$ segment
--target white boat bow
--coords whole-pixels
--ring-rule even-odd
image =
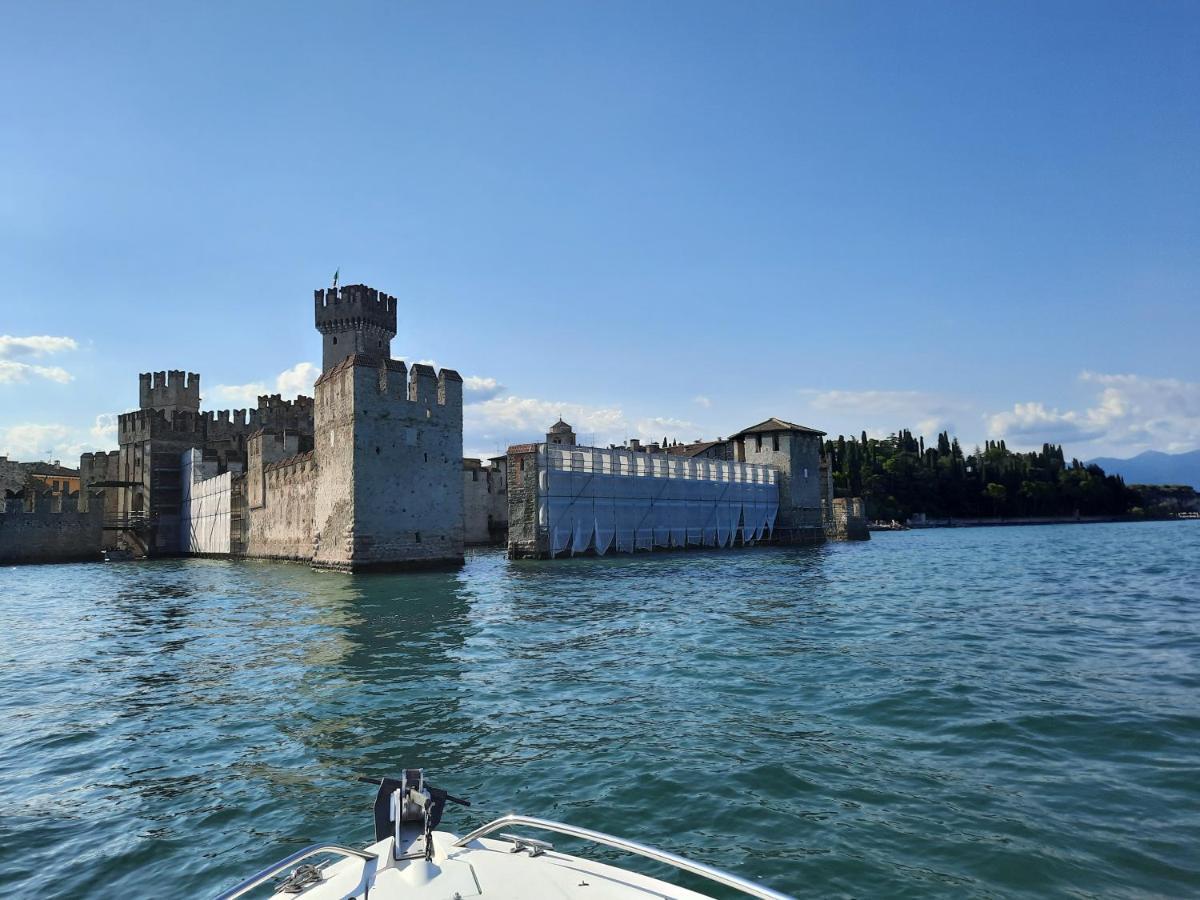
[[[456,800],[442,791],[425,785],[421,770],[407,770],[402,780],[382,779],[375,807],[377,841],[361,851],[335,844],[319,844],[297,851],[220,895],[218,900],[235,900],[275,881],[275,897],[322,900],[466,900],[475,896],[504,900],[712,900],[707,895],[619,867],[559,852],[547,841],[501,830],[510,828],[533,829],[607,846],[655,861],[761,900],[791,900],[785,894],[719,869],[624,838],[560,822],[520,815],[505,815],[461,837],[436,829],[445,800]],[[320,868],[304,861],[337,858]]]

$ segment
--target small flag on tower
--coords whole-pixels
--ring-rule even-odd
[[[332,286],[335,291],[337,289],[338,279],[340,271],[340,266],[335,271],[333,278]]]

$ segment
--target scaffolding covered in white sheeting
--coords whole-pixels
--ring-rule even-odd
[[[777,471],[769,466],[621,450],[540,444],[538,448],[538,525],[546,536],[550,555],[633,551],[677,547],[727,547],[736,543],[749,544],[771,537],[779,505]]]

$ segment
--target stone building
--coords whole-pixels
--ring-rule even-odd
[[[726,460],[732,458],[730,454],[730,445],[722,438],[718,437],[715,441],[698,441],[687,444],[673,444],[666,449],[667,453],[684,457]]]
[[[106,518],[117,525],[121,541],[142,552],[169,554],[183,552],[179,521],[184,492],[180,472],[183,452],[198,448],[216,462],[219,472],[242,473],[246,464],[246,443],[250,435],[263,428],[290,431],[311,446],[313,430],[313,399],[302,396],[287,402],[279,394],[259,396],[257,408],[201,412],[200,375],[174,370],[139,375],[139,410],[118,416],[118,452],[82,454],[79,474],[83,491],[103,490]]]
[[[645,447],[635,440],[603,450],[553,440],[570,429],[561,419],[547,434],[546,443],[514,445],[508,451],[509,556],[513,558],[549,558],[564,553],[598,553],[668,548],[737,546],[755,543],[812,544],[831,539],[856,539],[866,535],[861,500],[835,500],[822,448],[823,432],[773,417],[739,432],[727,440]]]
[[[560,420],[541,444],[513,445],[507,455],[509,516],[508,553],[511,558],[550,558],[563,554],[630,552],[660,548],[725,547],[771,541],[779,506],[778,473],[769,466],[672,454],[653,444],[653,451],[632,440],[625,447],[596,448],[552,441],[570,428]]]
[[[779,515],[774,527],[774,538],[777,543],[808,543],[824,541],[824,517],[822,509],[821,449],[824,432],[775,418],[771,418],[734,434],[729,439],[735,460],[770,466],[779,472]]]
[[[188,552],[225,553],[249,557],[300,560],[322,569],[358,571],[458,564],[463,560],[462,381],[457,372],[391,359],[390,344],[396,329],[396,299],[361,284],[315,292],[315,323],[323,338],[323,369],[312,400],[301,398],[312,417],[310,429],[298,429],[264,417],[243,441],[244,475],[221,458],[222,447],[207,447],[189,468]],[[217,468],[204,479],[195,477],[211,460]]]
[[[493,457],[486,466],[480,459],[468,458],[463,460],[464,524],[464,539],[467,546],[477,546],[503,544],[507,536],[508,514],[507,492],[505,483],[506,457]]]
[[[96,559],[101,545],[103,516],[99,506],[91,511],[79,511],[77,504],[78,495],[65,495],[52,489],[44,492],[26,491],[25,497],[6,497],[0,506],[0,561],[7,563],[37,563]]]
[[[396,298],[361,284],[314,292],[314,320],[322,339],[323,370],[315,385],[315,397],[285,401],[278,395],[260,396],[257,409],[201,413],[200,375],[175,371],[141,375],[138,410],[118,417],[119,451],[82,455],[80,478],[103,508],[104,518],[119,528],[122,541],[147,554],[207,554],[302,560],[318,568],[352,571],[461,563],[463,556],[462,380],[455,371],[391,359],[389,347],[396,330]]]
[[[551,444],[565,446],[576,446],[576,435],[572,427],[564,421],[560,417],[556,423],[551,426],[546,435],[546,443]]]

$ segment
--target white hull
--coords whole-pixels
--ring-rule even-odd
[[[382,840],[364,849],[376,857],[374,861],[346,857],[323,870],[323,880],[298,893],[276,893],[277,898],[303,898],[307,900],[339,900],[368,897],[372,900],[453,900],[484,896],[496,900],[560,900],[567,897],[589,900],[663,900],[710,900],[704,895],[620,868],[548,850],[531,859],[527,851],[513,852],[513,843],[485,838],[473,840],[467,847],[455,847],[456,835],[436,830],[434,834],[434,859],[392,859],[392,837]]]
[[[757,883],[637,842],[571,825],[519,815],[503,816],[461,838],[436,828],[446,801],[470,805],[424,783],[422,770],[405,770],[404,779],[381,779],[375,806],[376,842],[361,851],[336,845],[315,845],[278,862],[220,896],[217,900],[235,900],[257,890],[273,887],[276,898],[297,897],[312,900],[461,900],[476,897],[500,900],[711,900],[709,896],[622,868],[555,851],[550,843],[505,830],[516,828],[563,835],[637,855],[763,900],[790,900],[786,896]],[[332,856],[338,860],[317,868]]]

